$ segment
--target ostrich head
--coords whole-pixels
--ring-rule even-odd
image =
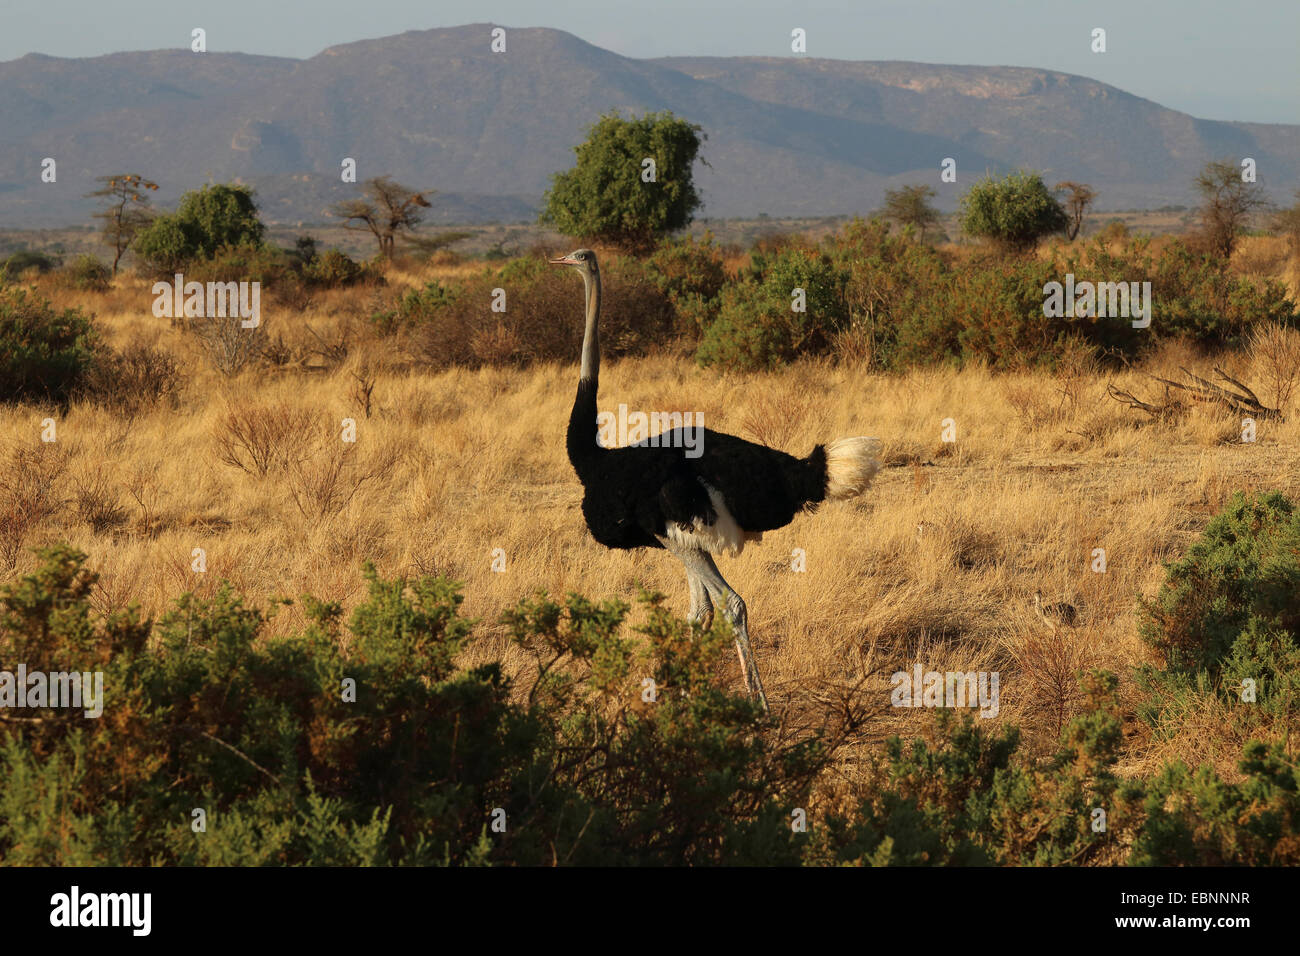
[[[565,256],[549,260],[551,264],[563,265],[573,267],[586,275],[598,273],[596,255],[591,249],[579,249]]]

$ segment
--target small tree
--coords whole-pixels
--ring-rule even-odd
[[[136,174],[97,177],[97,182],[104,184],[101,188],[88,194],[88,198],[103,197],[109,200],[104,209],[94,214],[94,218],[102,220],[104,224],[102,234],[105,242],[115,250],[112,265],[112,275],[116,276],[120,260],[139,232],[148,225],[152,217],[148,207],[149,199],[147,192],[157,190],[159,185]]]
[[[254,192],[249,186],[221,184],[208,186],[187,193],[183,196],[176,214],[198,256],[207,259],[212,258],[223,246],[261,245],[265,228],[259,217]]]
[[[346,200],[335,205],[332,214],[345,220],[344,228],[356,231],[370,231],[377,241],[380,254],[387,259],[392,259],[396,237],[401,233],[412,234],[423,218],[423,210],[431,207],[426,194],[432,195],[432,191],[416,191],[395,182],[388,175],[368,179],[363,185],[364,194],[369,198]]]
[[[168,273],[195,259],[210,259],[224,246],[257,246],[261,244],[265,228],[259,217],[253,191],[245,185],[209,185],[184,195],[175,214],[157,216],[137,237],[134,246],[136,252],[155,272]]]
[[[904,225],[910,225],[917,229],[923,242],[927,228],[938,223],[940,219],[940,212],[928,202],[937,195],[937,191],[930,185],[908,185],[895,190],[886,190],[883,212],[884,217]]]
[[[700,128],[665,111],[627,120],[614,113],[604,115],[589,129],[587,139],[574,149],[578,160],[574,168],[554,175],[539,221],[555,226],[563,235],[599,240],[639,254],[648,251],[662,236],[686,227],[702,203],[693,182],[693,166],[704,138]]]
[[[1199,211],[1203,240],[1211,253],[1225,261],[1229,259],[1235,247],[1238,233],[1246,227],[1255,213],[1268,205],[1267,200],[1255,186],[1242,180],[1240,168],[1231,161],[1212,161],[1206,165],[1194,182],[1203,201]]]
[[[987,176],[971,187],[961,200],[962,210],[961,222],[963,230],[969,235],[986,238],[1012,249],[1021,250],[1031,247],[1043,236],[1066,230],[1069,221],[1066,212],[1046,187],[1039,174],[1027,171],[1017,171],[1000,180]]]
[[[1080,231],[1084,214],[1095,198],[1096,193],[1089,185],[1071,181],[1063,181],[1056,184],[1055,188],[1056,192],[1067,192],[1064,205],[1069,220],[1066,229],[1067,240],[1073,241],[1078,235]]]

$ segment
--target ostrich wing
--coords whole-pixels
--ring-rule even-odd
[[[658,497],[658,504],[665,521],[674,523],[684,530],[689,530],[698,524],[713,525],[717,519],[717,514],[703,484],[685,468],[675,470],[661,486]]]

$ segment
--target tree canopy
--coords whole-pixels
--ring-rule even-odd
[[[159,216],[136,237],[135,251],[157,271],[169,272],[187,262],[199,259],[210,259],[224,246],[259,246],[262,242],[265,228],[259,217],[253,190],[245,185],[218,184],[185,193],[175,214]]]
[[[1033,246],[1041,237],[1068,229],[1069,219],[1065,211],[1046,186],[1038,172],[1016,171],[1000,179],[988,176],[973,185],[961,199],[961,226],[967,234],[988,239],[1007,247],[1020,250]]]
[[[904,186],[886,191],[883,212],[884,217],[904,225],[910,225],[917,229],[923,242],[926,230],[940,221],[940,212],[928,202],[938,194],[932,186],[916,184]]]
[[[334,215],[344,219],[344,228],[370,232],[376,239],[380,255],[388,259],[393,257],[396,238],[400,235],[411,236],[423,219],[423,210],[431,207],[428,197],[433,191],[418,191],[397,183],[388,174],[367,180],[363,185],[365,198],[350,199],[336,204],[332,211]]]
[[[577,163],[573,169],[555,174],[540,221],[553,225],[564,235],[605,242],[633,252],[646,252],[660,237],[686,227],[702,203],[693,180],[693,167],[705,137],[700,128],[666,111],[625,119],[614,113],[603,115],[589,130],[587,139],[575,148]]]

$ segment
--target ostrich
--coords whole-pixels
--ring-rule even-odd
[[[567,430],[567,454],[584,489],[582,512],[595,541],[611,549],[663,548],[674,554],[685,567],[690,597],[689,620],[694,623],[711,621],[715,605],[731,624],[746,689],[766,711],[768,706],[749,643],[746,604],[720,574],[712,555],[726,553],[739,554],[747,541],[761,541],[762,533],[786,526],[801,510],[810,510],[824,500],[849,498],[864,492],[880,466],[873,456],[877,439],[856,437],[817,446],[803,459],[723,433],[704,430],[699,457],[686,457],[684,436],[675,431],[659,437],[655,446],[645,442],[623,448],[604,448],[597,442],[598,338],[601,286],[596,254],[587,248],[549,262],[577,269],[585,283],[585,328],[577,393]]]

